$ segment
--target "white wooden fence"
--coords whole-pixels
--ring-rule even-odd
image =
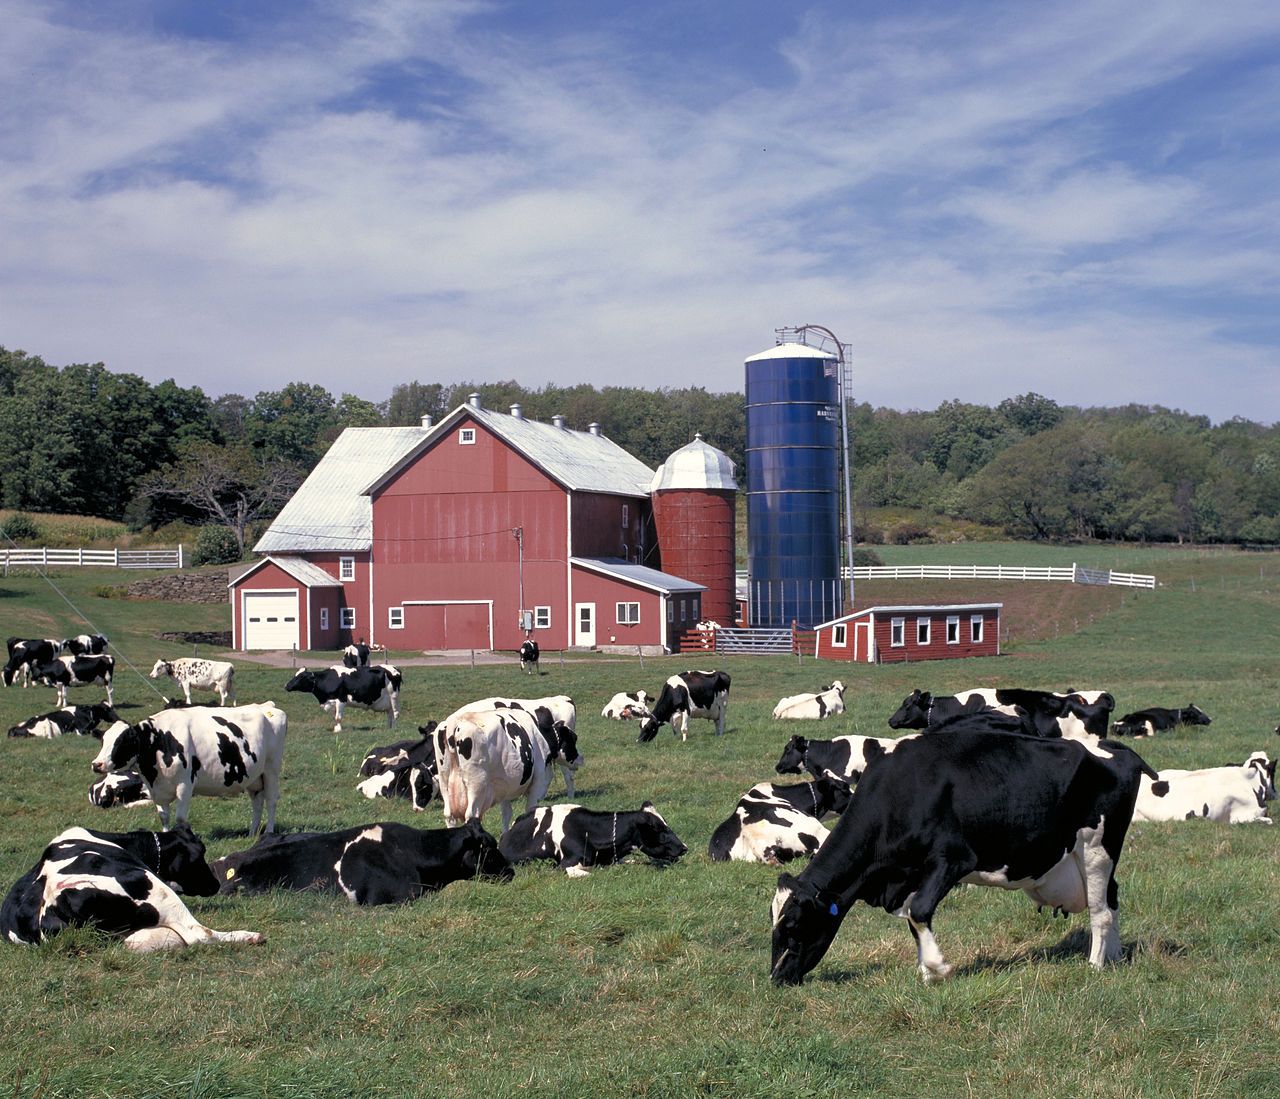
[[[10,568],[29,567],[103,566],[136,569],[184,568],[184,547],[180,545],[175,549],[129,550],[55,549],[50,548],[22,549],[0,549],[0,554],[6,574]]]
[[[1074,564],[1070,567],[1039,567],[938,565],[896,566],[861,566],[852,568],[853,580],[894,580],[927,579],[955,580],[972,579],[1018,581],[1049,581],[1147,588],[1155,588],[1155,576],[1110,570],[1086,569]]]

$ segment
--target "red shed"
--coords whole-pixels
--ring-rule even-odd
[[[876,606],[854,612],[816,626],[816,657],[854,662],[878,663],[998,655],[1001,602],[976,604]]]
[[[295,648],[309,650],[337,648],[351,642],[341,634],[341,608],[344,602],[343,584],[321,567],[299,557],[268,556],[238,573],[231,581],[233,619],[232,647],[239,650],[260,649],[273,650]]]

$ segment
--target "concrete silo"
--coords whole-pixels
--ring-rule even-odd
[[[651,487],[653,513],[663,571],[706,586],[701,605],[701,616],[725,626],[734,624],[735,576],[735,505],[738,486],[734,476],[734,463],[722,452],[706,443],[699,433],[693,442],[673,452],[656,472]]]
[[[749,623],[756,627],[788,627],[794,622],[804,629],[843,614],[840,572],[839,357],[805,344],[787,342],[745,360]]]

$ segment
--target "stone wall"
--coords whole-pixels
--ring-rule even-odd
[[[229,604],[229,570],[225,568],[208,568],[199,570],[185,570],[181,572],[134,582],[126,588],[126,597],[132,599],[151,600],[203,604]]]

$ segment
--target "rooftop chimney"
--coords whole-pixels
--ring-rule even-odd
[[[552,425],[557,428],[563,429],[565,424],[565,418],[563,414],[554,414],[552,417]]]
[[[510,412],[511,416],[517,419],[522,419],[522,407],[519,403],[515,403],[510,406]]]
[[[594,436],[600,436],[601,430],[599,423],[592,422],[588,427],[589,432]]]
[[[468,402],[471,406],[478,409],[482,407],[479,392],[474,392],[469,395]]]
[[[421,418],[421,425],[423,429],[430,429],[433,425],[433,416],[429,413],[424,413]]]

